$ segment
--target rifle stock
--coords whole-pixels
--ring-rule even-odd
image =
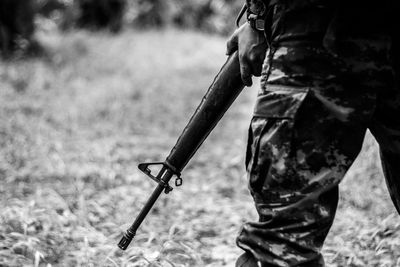
[[[169,182],[173,176],[176,176],[175,185],[179,187],[182,183],[180,176],[181,172],[198,149],[244,88],[244,85],[241,79],[239,61],[237,51],[229,56],[226,62],[222,67],[204,96],[199,105],[181,134],[178,139],[177,142],[164,162],[154,163],[145,163],[139,164],[139,169],[149,176],[152,179],[159,183],[132,225],[125,233],[118,245],[123,251],[127,248],[135,235],[138,228],[162,192],[169,193],[173,188],[169,186]],[[161,165],[162,167],[156,176],[153,176],[149,167],[152,165]]]

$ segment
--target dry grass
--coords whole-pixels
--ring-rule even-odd
[[[142,227],[131,247],[124,253],[116,248],[121,232],[127,228],[155,185],[136,170],[137,163],[150,160],[163,160],[224,59],[224,39],[191,32],[167,31],[163,32],[128,32],[115,36],[77,32],[62,36],[54,34],[41,36],[50,52],[47,58],[4,63],[0,66],[0,175],[1,179],[0,244],[0,266],[232,266],[240,250],[235,247],[234,239],[242,222],[257,218],[247,189],[243,162],[247,128],[256,88],[246,90],[195,157],[184,173],[184,185],[167,197],[163,196]],[[349,173],[341,188],[341,201],[335,224],[328,238],[324,253],[331,266],[400,266],[400,224],[385,188],[373,139],[368,135],[363,154]]]

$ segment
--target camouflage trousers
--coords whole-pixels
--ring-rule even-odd
[[[367,128],[371,131],[380,145],[381,159],[389,190],[396,208],[400,213],[400,93],[390,61],[390,43],[385,38],[373,40],[354,39],[341,43],[335,56],[321,46],[311,44],[287,43],[269,50],[264,64],[260,91],[249,131],[249,142],[246,160],[250,191],[254,199],[259,218],[259,222],[249,222],[244,225],[237,239],[237,243],[252,259],[236,266],[258,266],[276,266],[325,266],[320,250],[333,222],[338,201],[338,185],[360,151]]]

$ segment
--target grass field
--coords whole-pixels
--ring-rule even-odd
[[[122,232],[129,226],[156,184],[136,170],[137,164],[144,161],[162,161],[166,157],[224,59],[224,38],[197,33],[167,30],[145,32],[127,31],[120,35],[95,34],[76,32],[62,36],[55,33],[40,36],[49,53],[44,58],[0,63],[0,266],[234,266],[234,261],[241,252],[235,245],[235,238],[242,222],[257,219],[247,188],[244,161],[247,129],[257,88],[248,88],[234,105],[183,173],[184,184],[167,196],[163,196],[138,233],[134,242],[125,253],[116,248]],[[380,166],[376,145],[372,137],[367,135],[362,154],[347,175],[341,186],[340,208],[323,252],[329,266],[400,266],[400,221],[389,198]]]

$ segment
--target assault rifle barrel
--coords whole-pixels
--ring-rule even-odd
[[[204,96],[199,105],[168,156],[164,162],[160,163],[143,163],[139,165],[139,169],[141,170],[158,183],[158,185],[142,209],[132,225],[125,233],[118,245],[123,251],[127,248],[134,237],[137,230],[151,209],[162,192],[169,193],[173,188],[169,186],[169,182],[173,176],[177,176],[174,184],[178,186],[182,184],[182,179],[179,177],[181,172],[198,149],[244,88],[240,73],[240,66],[237,51],[229,56],[226,62],[222,67]],[[149,167],[152,165],[163,165],[157,176],[153,176]]]

